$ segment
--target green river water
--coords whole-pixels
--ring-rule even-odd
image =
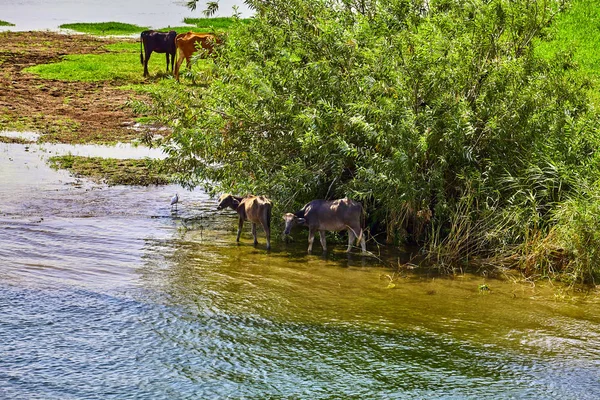
[[[264,235],[259,229],[259,245],[255,249],[247,226],[240,245],[235,244],[236,219],[231,212],[216,212],[215,201],[200,191],[189,192],[177,187],[109,187],[90,183],[47,168],[45,157],[67,150],[0,143],[0,398],[12,399],[400,399],[463,398],[600,399],[600,301],[596,293],[566,291],[548,284],[530,285],[466,274],[454,277],[435,277],[419,271],[401,274],[376,259],[344,254],[345,245],[337,245],[326,255],[307,255],[305,240],[286,243],[276,240],[273,251],[266,253]],[[177,213],[170,212],[169,199],[177,191],[182,200]],[[114,150],[97,148],[93,152],[110,155]],[[122,150],[131,158],[135,150]],[[485,283],[490,291],[478,290]]]

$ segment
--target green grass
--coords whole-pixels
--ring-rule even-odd
[[[161,32],[168,32],[172,30],[176,31],[178,34],[181,33],[185,33],[185,32],[197,30],[196,26],[190,25],[188,26],[182,26],[168,27],[157,29],[154,30]]]
[[[60,25],[59,28],[73,30],[78,32],[101,36],[113,35],[118,36],[131,35],[138,34],[151,28],[124,23],[114,22],[103,22],[101,23],[73,23]],[[178,33],[182,33],[190,31],[212,31],[210,30],[223,31],[227,30],[231,25],[235,23],[235,19],[230,17],[222,17],[220,18],[185,18],[183,23],[188,25],[161,28],[156,30],[163,32],[173,30]],[[243,23],[249,20],[243,19]],[[1,27],[3,21],[0,22]],[[13,24],[5,23],[11,25]]]
[[[127,43],[123,42],[105,46],[112,52],[100,54],[66,55],[60,62],[33,66],[25,69],[24,72],[33,73],[44,79],[54,79],[66,81],[94,81],[123,80],[129,83],[139,83],[144,81],[143,74],[143,67],[140,62],[140,48],[139,43]],[[166,62],[164,54],[152,53],[148,67],[151,75],[166,73]]]
[[[227,30],[231,25],[235,23],[235,19],[230,17],[221,17],[219,18],[185,18],[183,22],[194,26],[200,29],[209,30],[213,28],[216,30]],[[250,19],[242,19],[241,22],[246,24]]]
[[[572,52],[574,61],[579,65],[579,73],[591,80],[596,88],[591,94],[595,98],[599,97],[596,93],[600,82],[600,3],[596,0],[573,0],[570,8],[558,16],[553,24],[549,41],[541,42],[536,46],[537,53],[549,59],[560,52],[567,53]],[[595,99],[595,103],[599,103],[599,99]]]
[[[93,54],[71,55],[64,56],[60,62],[38,65],[24,69],[25,72],[35,74],[44,79],[71,81],[84,81],[88,82],[118,80],[126,81],[126,85],[133,85],[145,82],[143,75],[143,67],[140,62],[140,43],[121,42],[105,46],[111,52],[102,54]],[[165,54],[152,53],[148,66],[149,71],[151,76],[166,76],[166,59]],[[201,69],[206,68],[210,60],[201,60],[195,67]],[[182,65],[182,71],[185,71],[185,61]]]
[[[178,33],[184,33],[190,31],[202,32],[221,31],[226,31],[237,21],[231,17],[219,17],[217,18],[184,18],[183,23],[188,25],[161,28],[156,30],[163,32],[174,30]],[[241,19],[241,23],[248,23],[250,19]]]
[[[0,26],[15,26],[15,24],[11,23],[6,21],[0,20]]]
[[[134,43],[127,41],[123,41],[125,42],[118,42],[106,45],[105,48],[113,52],[139,52],[140,50],[140,44],[138,43]]]
[[[60,25],[59,28],[64,29],[68,29],[84,33],[103,36],[110,35],[130,35],[139,33],[150,28],[135,25],[117,22],[103,22],[101,23],[73,23]]]
[[[97,157],[87,157],[68,155],[63,156],[54,156],[49,159],[50,167],[57,169],[66,169],[76,176],[88,178],[96,182],[106,183],[110,185],[159,185],[171,183],[171,178],[163,170],[164,161],[160,160],[147,159],[135,160],[126,160],[108,159]]]

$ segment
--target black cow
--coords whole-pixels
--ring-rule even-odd
[[[169,56],[171,56],[171,70],[172,72],[176,53],[175,39],[178,34],[174,31],[169,31],[168,33],[149,30],[141,32],[140,43],[141,48],[140,53],[140,60],[144,68],[144,77],[149,76],[148,67],[148,63],[150,56],[153,51],[159,53],[166,53],[166,59],[167,73],[169,70]]]

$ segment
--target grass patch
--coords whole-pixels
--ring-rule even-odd
[[[59,28],[66,29],[98,36],[105,36],[112,35],[119,36],[139,34],[143,31],[151,28],[142,26],[117,22],[103,22],[99,23],[73,23],[60,25]],[[209,31],[213,30],[220,31],[226,31],[236,20],[231,17],[220,17],[218,18],[185,18],[183,23],[189,25],[172,27],[167,27],[156,29],[157,31],[166,32],[173,30],[179,33],[184,33],[190,31]],[[247,23],[250,19],[241,19],[241,23]]]
[[[126,46],[123,46],[124,51],[99,54],[67,55],[60,62],[56,63],[38,65],[24,69],[25,72],[36,74],[44,79],[54,79],[66,81],[83,81],[87,82],[115,80],[123,80],[132,83],[144,81],[143,74],[143,68],[140,63],[139,46],[132,45],[138,49],[134,51],[126,51]],[[149,63],[149,70],[164,74],[166,71],[165,54],[152,54]]]
[[[177,31],[175,32],[179,34],[181,33],[185,33],[191,31],[198,31],[197,27],[193,26],[194,25],[190,25],[188,26],[184,26],[166,27],[154,30],[161,32],[168,32],[172,30]]]
[[[60,25],[59,28],[72,30],[93,35],[105,36],[108,35],[130,35],[139,33],[150,28],[135,25],[117,22],[102,22],[100,23],[73,23]]]
[[[42,64],[23,69],[26,72],[35,74],[44,79],[55,79],[65,81],[72,81],[93,82],[114,80],[119,81],[125,81],[130,85],[146,82],[143,76],[143,68],[140,62],[140,44],[132,42],[121,42],[107,45],[106,48],[111,52],[100,54],[76,54],[64,56],[60,62],[48,64]],[[167,75],[165,54],[152,53],[148,66],[149,73],[161,77],[170,76],[171,72]],[[210,60],[200,60],[197,66],[201,68],[209,64]]]
[[[596,88],[600,83],[600,47],[600,7],[596,0],[574,0],[569,9],[558,16],[553,24],[549,40],[537,43],[536,52],[547,59],[551,59],[559,53],[572,53],[574,62],[579,66],[578,74],[591,80]],[[594,104],[600,104],[600,97],[595,89],[590,92]]]
[[[139,42],[133,42],[125,41],[123,42],[118,42],[106,45],[104,48],[112,52],[128,52],[139,53],[140,50],[140,46]]]
[[[125,81],[129,84],[139,84],[146,81],[143,76],[143,68],[140,62],[140,43],[130,42],[121,42],[107,45],[108,53],[98,54],[81,54],[64,56],[60,62],[33,66],[24,69],[24,72],[35,74],[44,79],[68,81],[78,81],[91,82],[116,80],[117,81]],[[149,62],[148,67],[151,74],[155,74],[158,78],[172,75],[166,73],[166,54],[152,53]],[[201,60],[196,64],[200,68],[206,68],[210,60]],[[182,68],[186,69],[184,63]]]
[[[25,132],[26,131],[36,131],[38,127],[39,122],[43,120],[43,116],[39,115],[18,115],[12,112],[4,111],[0,116],[0,130],[11,131]]]
[[[219,17],[217,18],[184,18],[184,23],[192,25],[200,29],[210,30],[211,28],[217,30],[228,30],[230,26],[236,22],[236,19],[231,17]],[[251,19],[240,19],[239,21],[242,23],[248,23]]]
[[[68,155],[63,156],[54,156],[49,159],[50,167],[57,169],[65,169],[69,171],[74,175],[78,177],[84,177],[99,183],[105,183],[109,185],[144,185],[142,186],[167,184],[171,182],[169,175],[163,172],[163,161],[151,159],[134,160],[130,159],[126,160],[109,159],[97,157],[87,157]]]
[[[15,26],[15,24],[11,23],[6,21],[0,20],[0,26]]]

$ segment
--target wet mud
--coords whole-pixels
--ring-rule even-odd
[[[86,35],[69,35],[46,31],[33,31],[31,32],[0,32],[0,130],[27,130],[43,133],[41,140],[49,142],[76,143],[102,143],[127,142],[140,137],[140,132],[132,128],[136,117],[131,109],[125,106],[127,101],[135,98],[142,99],[144,95],[117,88],[125,82],[68,82],[42,79],[33,74],[22,72],[26,67],[60,61],[61,57],[70,54],[97,54],[109,52],[104,46],[116,42],[116,39],[94,37]],[[119,38],[119,42],[126,40],[136,40]]]

